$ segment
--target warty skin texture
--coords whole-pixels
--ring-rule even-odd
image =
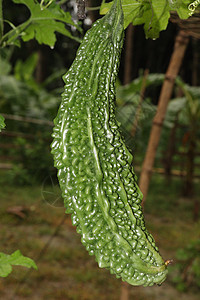
[[[71,213],[73,223],[82,237],[82,241],[90,255],[95,255],[99,267],[108,269],[119,278],[133,285],[151,286],[155,283],[160,284],[165,280],[167,272],[166,266],[158,251],[153,238],[146,230],[141,205],[142,195],[137,185],[136,178],[131,164],[132,156],[126,147],[120,133],[119,125],[115,117],[115,84],[123,41],[123,15],[120,0],[116,0],[108,14],[96,22],[86,34],[79,48],[75,59],[70,69],[64,77],[65,87],[57,117],[54,121],[55,125],[53,133],[52,153],[54,157],[55,166],[58,170],[58,177],[67,213]]]

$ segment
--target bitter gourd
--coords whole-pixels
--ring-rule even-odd
[[[77,232],[82,235],[82,242],[91,255],[95,255],[99,266],[107,268],[119,278],[133,285],[140,285],[149,286],[155,283],[160,284],[165,280],[167,271],[166,266],[158,251],[153,238],[146,230],[141,205],[142,195],[136,183],[137,179],[131,164],[132,156],[126,147],[120,133],[119,125],[115,117],[115,84],[123,41],[123,15],[120,0],[115,0],[111,9],[104,17],[97,21],[86,34],[79,48],[75,59],[70,69],[64,77],[65,89],[57,116],[54,121],[55,125],[53,133],[52,152],[54,156],[55,166],[58,170],[58,177],[67,213],[71,213],[73,225],[77,226]]]

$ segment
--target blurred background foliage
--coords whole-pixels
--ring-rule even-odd
[[[7,223],[25,225],[25,221],[4,215],[9,192],[14,188],[29,206],[35,205],[31,190],[40,198],[41,187],[46,179],[50,177],[56,182],[56,171],[53,166],[53,161],[50,151],[51,136],[53,123],[60,103],[63,86],[62,76],[69,68],[74,58],[81,39],[86,31],[99,16],[98,10],[88,10],[87,17],[84,21],[78,21],[76,13],[76,1],[63,1],[62,9],[71,14],[73,22],[80,25],[81,31],[69,24],[68,29],[76,40],[59,33],[55,34],[57,39],[53,49],[45,45],[40,45],[35,39],[27,42],[21,41],[21,47],[14,45],[0,49],[0,112],[5,118],[6,128],[2,130],[0,138],[0,182],[2,186],[6,186],[7,195],[1,194],[5,202],[0,213],[3,217],[2,221],[5,227]],[[180,291],[185,293],[189,289],[199,292],[200,285],[199,216],[200,141],[200,41],[191,37],[179,76],[176,80],[172,98],[169,104],[160,142],[156,157],[153,181],[145,208],[148,224],[148,213],[152,218],[152,233],[159,225],[161,238],[163,245],[177,262],[172,269],[170,282]],[[117,118],[121,125],[121,130],[127,145],[133,154],[133,163],[136,172],[139,176],[146,149],[153,118],[156,111],[160,91],[173,48],[174,42],[178,29],[177,24],[169,23],[167,30],[160,33],[160,38],[154,41],[145,39],[142,26],[136,26],[132,34],[132,58],[131,79],[129,83],[124,86],[126,51],[126,47],[123,48],[119,77],[117,83],[116,112]],[[5,0],[3,4],[5,20],[11,20],[14,25],[20,24],[29,18],[30,13],[25,6],[15,4],[10,0]],[[42,225],[38,236],[51,235],[57,219],[63,214],[59,212],[51,211],[49,216],[45,213],[46,207],[42,207],[39,217]],[[74,252],[73,243],[69,255],[63,259],[69,265],[69,258],[75,255],[74,260],[77,264],[79,259],[86,261],[87,257],[76,240],[75,247],[79,249]],[[82,279],[77,279],[78,285],[83,280],[87,283],[92,278],[100,284],[99,280],[105,284],[105,278],[101,273],[100,280],[93,269],[89,270],[88,279],[82,274]],[[62,247],[53,258],[56,250],[52,248],[49,253],[49,261],[54,260],[57,264],[62,260],[64,251]],[[178,231],[183,233],[172,248],[173,241],[164,240],[168,234],[176,239]],[[33,227],[39,222],[38,216],[31,211],[30,223]],[[89,1],[89,6],[99,7],[101,0]],[[12,238],[7,234],[4,236],[11,240],[11,250],[15,249],[16,241],[12,242]],[[10,204],[21,203],[19,199],[12,198]],[[33,245],[22,243],[23,247],[30,250]],[[5,23],[5,32],[10,31],[10,24]],[[63,299],[65,291],[59,295],[53,299]],[[57,197],[59,192],[55,190],[51,195]],[[163,220],[156,220],[158,213],[162,216]],[[76,293],[68,299],[78,299]],[[37,247],[38,239],[36,239],[35,246],[37,251],[42,244]],[[51,271],[43,269],[44,275]],[[6,240],[2,247],[8,247]],[[188,227],[184,225],[184,217]],[[189,233],[184,238],[185,231]],[[95,299],[87,297],[82,299]],[[174,209],[178,204],[178,210]],[[28,288],[26,293],[30,295]],[[89,259],[88,265],[92,264]]]

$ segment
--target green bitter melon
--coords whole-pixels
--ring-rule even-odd
[[[58,177],[67,213],[72,213],[72,222],[77,228],[77,232],[82,235],[81,240],[91,255],[95,255],[99,266],[107,268],[119,278],[133,285],[140,285],[149,286],[155,283],[160,284],[165,280],[167,271],[166,266],[158,251],[153,238],[146,230],[141,205],[142,195],[136,183],[136,176],[131,165],[132,156],[126,147],[120,134],[119,125],[115,117],[115,84],[123,41],[123,15],[120,0],[115,0],[111,9],[104,17],[94,23],[92,27],[86,34],[79,48],[75,59],[71,67],[64,77],[65,85],[65,90],[62,96],[62,101],[55,122],[53,135],[52,152],[54,156],[55,166],[58,170]]]

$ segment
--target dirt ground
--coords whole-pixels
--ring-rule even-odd
[[[0,193],[1,202],[0,213],[0,252],[11,253],[18,249],[25,255],[35,260],[39,270],[31,270],[21,267],[13,267],[13,272],[6,278],[0,279],[0,300],[22,300],[26,299],[37,300],[44,299],[55,300],[59,299],[66,300],[116,300],[120,299],[121,289],[121,281],[107,271],[98,267],[94,257],[90,257],[80,241],[80,237],[71,223],[70,216],[64,214],[64,209],[62,205],[62,200],[56,198],[57,191],[53,192],[56,203],[52,204],[51,194],[46,197],[40,187],[5,187]],[[155,238],[161,253],[164,259],[174,259],[176,250],[184,245],[191,239],[200,238],[200,222],[194,223],[192,219],[192,207],[190,201],[177,200],[176,207],[173,203],[162,204],[162,211],[157,203],[155,208],[152,204],[153,194],[146,206],[145,218],[147,227]],[[185,292],[179,292],[172,282],[173,274],[170,273],[166,281],[161,286],[145,287],[135,287],[129,286],[130,300],[178,300],[200,300],[200,290],[194,287],[190,288]],[[24,218],[8,211],[9,207],[24,206]]]

